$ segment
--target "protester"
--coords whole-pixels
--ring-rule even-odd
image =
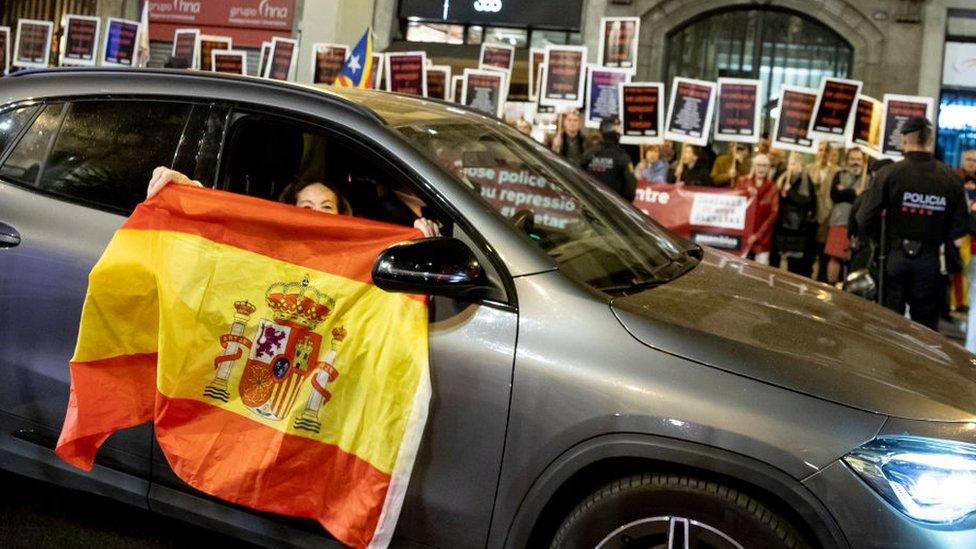
[[[602,142],[600,146],[585,153],[582,159],[582,166],[600,181],[629,202],[634,200],[636,192],[636,180],[633,172],[633,168],[629,154],[620,146],[619,141],[622,130],[621,122],[615,116],[602,120],[600,127]]]
[[[826,281],[826,267],[828,260],[823,251],[829,229],[829,216],[832,206],[830,198],[830,186],[837,169],[837,156],[829,142],[820,142],[813,162],[807,166],[808,174],[815,187],[818,200],[817,210],[818,220],[817,238],[819,259],[817,271],[815,278],[820,281]]]
[[[888,258],[885,270],[883,304],[897,313],[904,314],[907,306],[912,319],[935,330],[946,295],[942,250],[968,232],[969,217],[964,192],[957,176],[933,157],[934,131],[930,121],[916,116],[902,126],[902,148],[904,159],[881,170],[858,212],[857,220],[863,231],[870,232],[880,223],[882,212],[886,212]]]
[[[852,205],[851,213],[848,219],[848,236],[850,240],[851,256],[849,263],[849,268],[852,272],[861,269],[869,269],[876,280],[880,279],[878,268],[881,245],[879,227],[870,233],[865,232],[856,221],[865,197],[876,182],[878,171],[894,162],[889,158],[875,159],[868,162],[868,174],[864,191],[856,197]]]
[[[770,175],[772,179],[776,180],[785,172],[787,165],[785,152],[779,149],[770,148],[767,154],[769,156],[771,163],[771,173]]]
[[[763,132],[756,146],[755,152],[758,154],[764,154],[769,155],[772,150],[772,143],[769,132]]]
[[[754,219],[753,224],[754,230],[747,241],[748,255],[752,255],[757,262],[768,265],[772,248],[773,230],[777,218],[779,205],[779,192],[775,183],[769,176],[771,166],[768,156],[759,154],[752,161],[752,171],[750,175],[739,178],[736,182],[735,188],[746,191],[755,201]]]
[[[664,140],[661,146],[661,158],[670,165],[674,163],[677,157],[677,154],[675,149],[674,142],[670,140]]]
[[[526,120],[521,118],[516,122],[515,126],[517,130],[527,136],[531,136],[532,132],[532,125]]]
[[[643,159],[638,164],[636,168],[636,175],[638,180],[656,183],[662,183],[667,181],[669,167],[667,162],[661,158],[661,146],[657,145],[648,145],[644,150]]]
[[[318,181],[296,181],[286,186],[279,198],[279,201],[320,212],[330,214],[351,215],[351,209],[347,201],[332,187]],[[199,187],[205,187],[201,182],[191,179],[181,172],[161,166],[154,170],[147,188],[147,199],[152,197],[169,184],[175,184]],[[440,236],[440,230],[437,223],[421,216],[422,203],[418,198],[396,193],[417,216],[413,226],[422,232],[425,237]]]
[[[712,181],[710,175],[710,171],[707,163],[701,156],[699,149],[692,145],[686,143],[681,146],[681,155],[679,160],[671,167],[668,177],[668,181],[673,183],[704,186],[712,186]]]
[[[832,206],[828,219],[829,227],[824,252],[828,256],[827,273],[827,283],[836,285],[840,280],[843,264],[849,259],[850,251],[847,225],[855,198],[864,190],[866,181],[865,157],[863,151],[857,148],[853,148],[847,151],[845,158],[845,167],[835,173],[831,186],[830,195]]]
[[[751,173],[751,160],[749,148],[745,143],[730,143],[729,152],[717,157],[711,170],[710,175],[713,185],[721,187],[725,187],[733,185],[738,179]]]
[[[778,215],[774,233],[774,249],[782,259],[786,260],[788,270],[793,273],[808,277],[812,275],[813,262],[816,256],[817,206],[817,198],[814,186],[807,171],[801,153],[790,152],[789,160],[786,170],[776,181],[780,191]]]
[[[573,110],[561,116],[561,130],[558,131],[552,143],[552,151],[566,159],[571,163],[578,166],[581,165],[581,159],[586,150],[586,142],[581,130],[581,120],[579,111]]]
[[[968,270],[972,258],[976,253],[976,237],[968,234],[963,240],[959,249],[960,253],[961,267],[960,272],[951,275],[951,290],[950,297],[953,308],[958,312],[968,312],[969,289]],[[962,165],[955,171],[962,181],[968,204],[976,204],[976,148],[962,152]]]

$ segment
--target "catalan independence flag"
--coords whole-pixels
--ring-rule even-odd
[[[385,292],[371,284],[370,269],[380,251],[393,243],[422,236],[417,230],[344,216],[330,215],[218,191],[172,185],[138,208],[115,235],[90,275],[76,350],[70,363],[71,391],[65,422],[56,451],[67,462],[90,471],[97,449],[114,431],[150,421],[172,469],[190,485],[216,497],[259,510],[315,519],[340,541],[354,547],[385,546],[393,533],[427,416],[430,397],[426,298]]]
[[[371,30],[369,27],[363,36],[349,54],[334,85],[338,87],[351,87],[373,89],[373,47]]]

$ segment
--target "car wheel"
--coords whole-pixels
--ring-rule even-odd
[[[807,547],[798,533],[785,519],[745,493],[716,482],[690,476],[670,474],[644,474],[617,480],[593,493],[575,507],[559,528],[551,544],[551,549],[588,548],[610,549],[623,548],[659,548],[663,549],[706,548],[793,548],[798,549]]]

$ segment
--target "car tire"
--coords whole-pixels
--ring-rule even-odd
[[[573,509],[560,526],[551,544],[552,549],[647,547],[729,547],[806,549],[808,545],[786,519],[747,494],[718,482],[680,474],[643,474],[617,480],[592,493]],[[691,542],[687,546],[681,538],[682,533]]]

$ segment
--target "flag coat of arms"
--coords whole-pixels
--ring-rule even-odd
[[[367,29],[363,36],[349,54],[334,84],[340,87],[373,88],[373,49],[371,29]]]
[[[115,235],[90,275],[75,354],[70,363],[71,390],[65,422],[56,451],[67,462],[90,471],[98,448],[116,430],[153,420],[157,439],[174,472],[190,485],[216,497],[259,510],[315,519],[340,541],[354,547],[386,546],[392,536],[425,424],[430,397],[426,298],[385,292],[370,283],[373,260],[387,245],[421,236],[418,230],[344,216],[330,215],[218,191],[172,185],[138,208]]]

